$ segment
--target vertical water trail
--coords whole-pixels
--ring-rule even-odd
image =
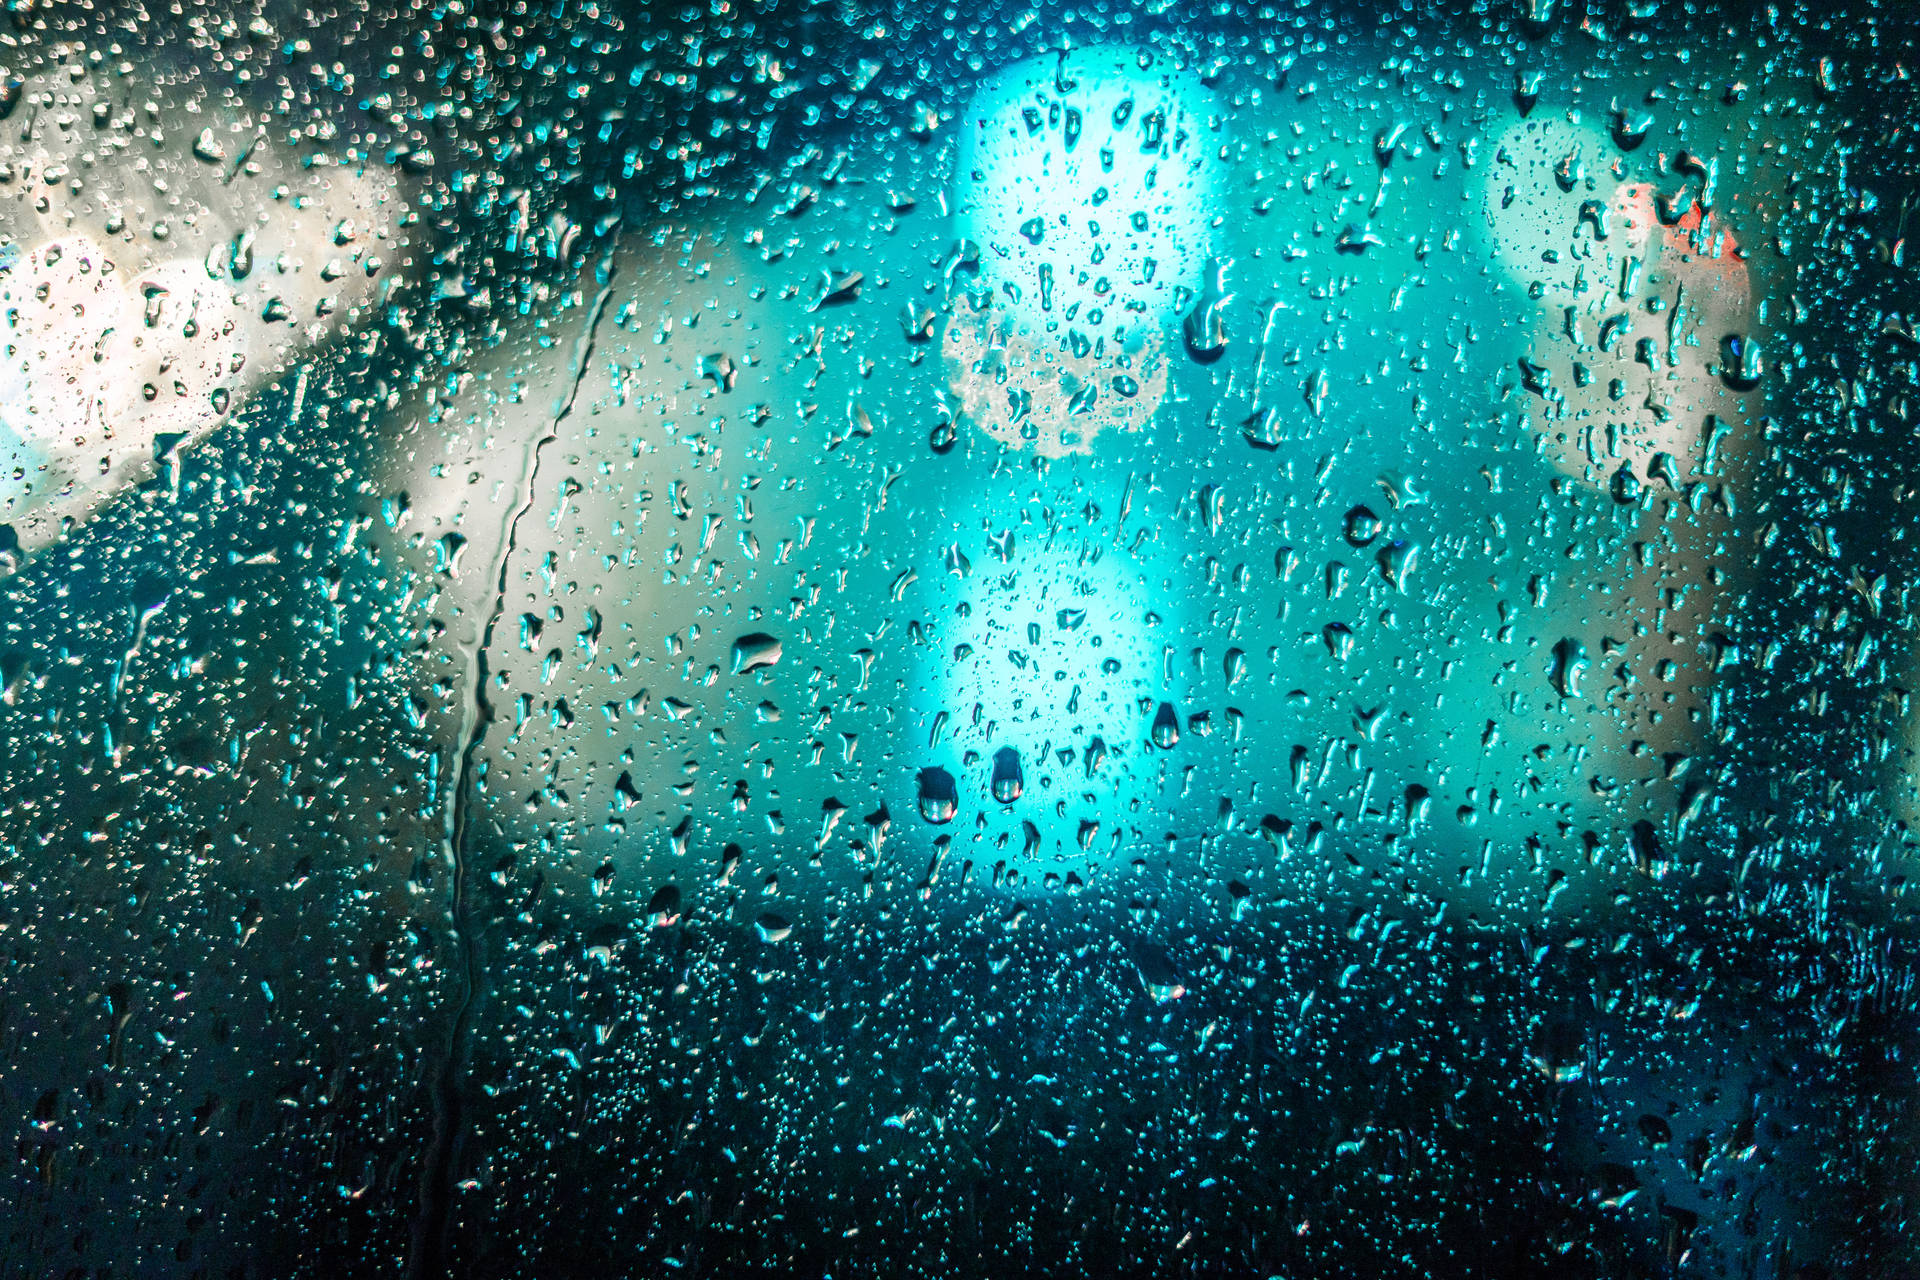
[[[544,432],[524,453],[518,503],[507,516],[492,567],[493,600],[471,658],[471,693],[462,712],[459,764],[443,823],[444,850],[451,867],[450,911],[457,948],[456,989],[446,1051],[431,1086],[433,1123],[430,1147],[422,1166],[419,1209],[414,1226],[407,1272],[410,1280],[428,1280],[443,1273],[445,1240],[463,1139],[462,1092],[467,1040],[476,1011],[482,965],[472,924],[466,847],[476,792],[475,762],[495,712],[487,690],[490,673],[487,655],[505,607],[509,573],[520,524],[534,502],[541,457],[573,409],[597,341],[597,332],[612,292],[615,273],[610,249],[595,271],[601,284],[572,350],[567,383]]]

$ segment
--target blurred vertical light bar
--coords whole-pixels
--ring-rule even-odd
[[[1206,280],[1221,189],[1217,110],[1196,73],[1141,51],[1103,48],[1025,59],[983,82],[960,119],[953,200],[954,228],[967,269],[953,287],[953,317],[944,339],[952,399],[968,423],[1018,453],[1048,457],[1091,453],[1102,429],[1145,430],[1166,399],[1169,359],[1180,352],[1179,324]],[[953,513],[959,558],[949,552],[936,668],[920,683],[922,719],[933,728],[924,765],[955,770],[963,803],[992,804],[988,760],[1005,773],[1009,748],[1029,760],[1028,788],[1042,752],[1145,749],[1149,724],[1139,709],[1165,699],[1167,640],[1179,632],[1178,601],[1164,592],[1158,559],[1179,549],[1157,543],[1138,553],[1114,542],[1110,525],[1053,538],[1020,526],[1020,511],[1034,492],[1062,481],[1024,467],[996,469],[969,506]],[[1127,504],[1128,468],[1095,458],[1073,469],[1073,490],[1116,516]]]

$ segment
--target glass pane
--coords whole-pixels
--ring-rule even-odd
[[[0,47],[0,522],[0,1088],[16,1133],[0,1249],[6,1276],[563,1275],[1894,1275],[1920,1269],[1908,1225],[1915,1188],[1914,637],[1916,107],[1906,7],[1584,2],[1074,6],[282,4],[11,6]]]

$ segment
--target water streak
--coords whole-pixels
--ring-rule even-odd
[[[463,709],[459,766],[443,823],[444,854],[452,869],[450,911],[459,960],[454,976],[458,984],[445,1053],[432,1085],[433,1130],[430,1148],[422,1166],[420,1206],[414,1229],[407,1276],[415,1280],[443,1274],[447,1230],[463,1139],[463,1080],[468,1036],[478,1011],[484,967],[471,917],[467,844],[476,798],[476,759],[496,712],[486,690],[490,674],[487,656],[505,608],[509,574],[521,521],[534,503],[541,457],[573,409],[597,340],[598,329],[613,290],[614,270],[610,251],[595,272],[601,283],[573,349],[565,393],[556,403],[546,430],[524,453],[518,502],[506,518],[492,569],[493,601],[471,657],[471,695]]]

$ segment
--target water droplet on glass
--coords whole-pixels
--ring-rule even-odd
[[[1653,114],[1644,110],[1617,108],[1612,113],[1611,134],[1616,144],[1624,151],[1632,151],[1640,146],[1653,124]]]
[[[1380,534],[1382,526],[1380,518],[1370,509],[1362,504],[1350,509],[1346,514],[1344,524],[1344,538],[1352,547],[1361,548],[1371,544]]]
[[[1758,386],[1764,374],[1764,361],[1761,345],[1750,337],[1739,335],[1728,335],[1722,343],[1722,378],[1728,387],[1742,391],[1752,390]]]
[[[1183,333],[1188,352],[1196,360],[1206,364],[1216,360],[1225,352],[1228,342],[1224,311],[1234,296],[1226,287],[1225,277],[1232,264],[1228,261],[1215,259],[1208,261],[1203,289],[1183,322]]]
[[[1158,706],[1151,726],[1150,737],[1154,745],[1163,749],[1170,749],[1179,743],[1180,733],[1178,714],[1171,703],[1163,701]]]
[[[1609,482],[1609,490],[1614,501],[1623,505],[1630,505],[1638,502],[1643,492],[1643,484],[1634,472],[1630,463],[1622,462],[1612,475]]]
[[[1588,653],[1583,643],[1570,637],[1558,641],[1553,648],[1549,666],[1549,680],[1560,697],[1571,698],[1580,696],[1579,684],[1588,663]]]
[[[1515,87],[1513,93],[1513,99],[1522,116],[1529,115],[1537,104],[1540,96],[1543,73],[1536,71],[1520,71],[1515,74]]]
[[[1019,799],[1024,790],[1024,774],[1019,754],[1014,748],[1006,747],[995,752],[992,763],[991,784],[991,794],[999,804],[1010,804]]]
[[[734,675],[776,665],[782,656],[782,643],[778,637],[758,632],[744,635],[734,641],[731,651],[731,670]]]
[[[920,770],[918,777],[918,806],[923,817],[929,824],[940,825],[950,822],[956,816],[958,805],[958,793],[955,781],[951,774],[943,768],[930,767]]]
[[[1420,548],[1417,543],[1407,540],[1393,540],[1377,551],[1376,558],[1383,579],[1396,591],[1405,591],[1409,577],[1417,566]]]
[[[1167,1003],[1179,999],[1187,994],[1187,986],[1164,948],[1144,941],[1135,943],[1131,949],[1136,972],[1144,990],[1155,1003]]]
[[[679,887],[670,883],[659,887],[648,902],[647,916],[653,927],[666,927],[677,923],[680,917],[682,896]]]

